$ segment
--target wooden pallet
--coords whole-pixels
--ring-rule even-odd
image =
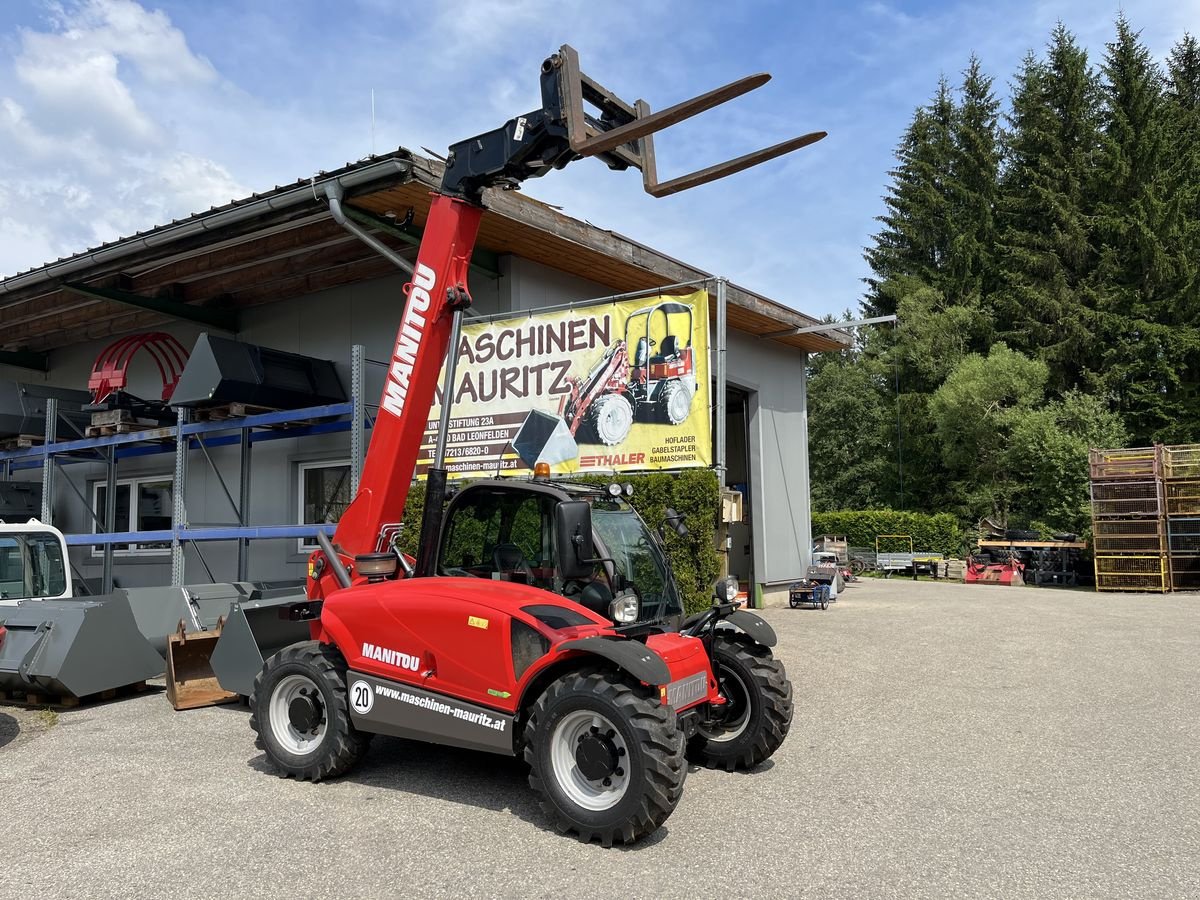
[[[72,708],[95,703],[111,701],[115,699],[145,692],[149,689],[144,680],[133,684],[100,692],[82,697],[57,695],[38,690],[24,692],[10,691],[0,691],[0,704],[6,704],[30,707],[47,707]]]
[[[263,414],[278,411],[278,408],[241,402],[232,402],[224,404],[193,410],[193,416],[196,421],[221,421]]]
[[[42,445],[45,441],[44,436],[38,435],[27,435],[24,434],[0,438],[0,450],[9,450],[28,449],[33,447]]]
[[[175,427],[170,423],[165,424],[156,419],[136,416],[133,412],[127,409],[114,409],[92,413],[90,426],[85,430],[87,438],[134,433],[141,431]]]
[[[140,421],[115,424],[111,425],[93,425],[86,428],[85,433],[87,438],[101,437],[122,434],[129,434],[147,431],[167,430],[169,434],[163,435],[161,439],[166,440],[174,439],[174,425],[165,425],[155,422]]]

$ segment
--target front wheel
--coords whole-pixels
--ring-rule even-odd
[[[781,745],[789,730],[793,713],[793,693],[782,663],[774,658],[770,649],[739,633],[719,632],[714,639],[714,670],[722,695],[727,701],[719,724],[700,728],[688,749],[694,760],[710,768],[722,768],[728,771],[751,768],[771,756]]]
[[[345,661],[335,647],[313,641],[292,644],[270,657],[257,677],[250,700],[250,724],[257,736],[256,743],[280,775],[314,782],[341,774],[355,764],[366,751],[371,735],[355,730],[348,713]]]
[[[596,400],[589,412],[590,429],[599,441],[608,446],[612,446],[622,443],[628,436],[633,425],[634,413],[630,401],[623,395],[618,393],[605,395]]]
[[[529,780],[544,812],[552,818],[560,832],[574,832],[583,843],[598,840],[605,848],[617,843],[630,843],[658,829],[672,813],[680,798],[686,773],[683,733],[678,728],[674,712],[642,689],[613,674],[598,670],[584,670],[567,675],[551,683],[532,709],[524,734],[524,759],[530,766]]]

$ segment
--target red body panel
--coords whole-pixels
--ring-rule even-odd
[[[324,601],[317,638],[336,644],[352,669],[509,712],[517,712],[525,687],[547,667],[567,658],[585,656],[581,651],[555,652],[555,646],[574,639],[617,634],[610,623],[587,609],[541,589],[525,585],[471,578],[442,577],[383,582],[334,592]],[[666,661],[673,682],[710,668],[701,641],[676,634],[662,634],[649,637],[646,644]],[[512,665],[511,622],[515,617],[548,639],[551,650],[517,678]],[[549,627],[520,608],[537,604],[562,606],[590,620],[591,624],[559,629]],[[695,702],[717,701],[716,685],[709,674],[709,696]]]

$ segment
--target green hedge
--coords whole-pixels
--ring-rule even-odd
[[[815,512],[812,517],[812,526],[814,538],[823,534],[845,535],[851,546],[875,549],[876,536],[884,534],[904,534],[912,536],[914,550],[937,552],[953,555],[962,553],[965,547],[966,538],[956,517],[949,513],[930,514],[886,509],[879,510]]]
[[[684,515],[689,531],[687,538],[680,538],[670,529],[665,529],[667,551],[688,612],[700,611],[710,605],[713,585],[720,571],[720,559],[714,540],[718,521],[719,489],[715,473],[705,468],[674,473],[623,474],[615,478],[611,476],[574,477],[573,481],[603,485],[615,480],[633,485],[634,491],[630,501],[652,529],[662,521],[664,508],[671,506]],[[404,514],[405,526],[399,544],[405,553],[415,556],[426,486],[420,481],[412,486]]]

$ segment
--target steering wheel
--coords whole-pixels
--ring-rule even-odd
[[[527,583],[532,583],[533,577],[533,572],[520,547],[511,543],[502,543],[496,545],[493,551],[493,564],[495,571],[500,572],[519,573],[523,575]]]

